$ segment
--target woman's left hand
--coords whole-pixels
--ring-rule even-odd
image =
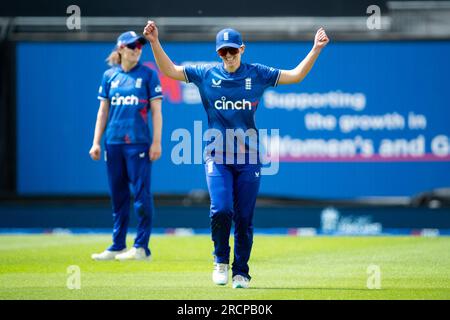
[[[149,156],[151,161],[153,161],[157,160],[161,157],[162,149],[162,148],[160,143],[153,143],[150,148],[149,151]]]

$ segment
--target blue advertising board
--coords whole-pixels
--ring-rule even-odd
[[[450,186],[450,93],[447,76],[450,72],[450,41],[403,41],[399,42],[346,42],[330,43],[321,54],[310,74],[300,84],[284,85],[267,89],[258,106],[256,122],[260,130],[269,133],[264,140],[272,171],[263,177],[260,194],[265,195],[325,199],[350,199],[373,196],[411,196],[423,191]],[[107,66],[104,61],[113,47],[111,43],[55,42],[19,42],[17,47],[17,188],[20,195],[59,194],[106,194],[108,190],[104,161],[94,162],[89,157],[98,106],[97,92],[101,77]],[[153,165],[152,184],[154,193],[183,193],[206,188],[204,169],[195,151],[196,140],[202,142],[202,134],[207,127],[207,119],[195,85],[172,80],[160,74],[164,94],[163,109],[163,157]],[[249,42],[242,60],[251,63],[255,62],[283,69],[294,68],[310,50],[312,43],[300,42]],[[179,65],[219,62],[212,43],[191,43],[170,42],[162,44],[171,59]],[[187,161],[180,162],[175,151],[181,145],[181,137],[190,139],[191,152]],[[145,47],[141,61],[157,71],[149,46]]]

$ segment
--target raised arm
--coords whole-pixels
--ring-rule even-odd
[[[158,34],[158,29],[154,21],[148,21],[144,29],[143,33],[146,39],[150,42],[155,59],[156,63],[163,74],[173,79],[181,81],[186,81],[184,74],[184,71],[182,66],[175,65],[167,55],[163,49],[159,41]]]
[[[288,84],[297,83],[303,80],[312,68],[322,49],[326,46],[329,41],[324,29],[320,28],[317,32],[315,36],[314,46],[308,54],[299,64],[296,68],[289,70],[281,70],[280,78],[278,84]]]

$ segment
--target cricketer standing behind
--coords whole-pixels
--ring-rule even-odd
[[[101,152],[101,139],[106,126],[105,149],[105,158],[112,203],[114,228],[112,237],[113,243],[110,247],[101,253],[92,255],[93,260],[149,260],[151,255],[149,245],[154,207],[150,184],[151,178],[151,161],[157,160],[161,155],[161,141],[162,119],[161,108],[162,92],[159,80],[156,72],[139,63],[143,45],[147,42],[144,37],[137,35],[133,30],[122,34],[118,37],[115,49],[107,59],[112,67],[104,73],[99,92],[100,105],[97,117],[92,148],[89,153],[93,160],[99,160]],[[129,221],[130,199],[130,183],[135,197],[134,208],[138,216],[137,234],[132,248],[126,252],[126,238]],[[152,116],[153,138],[151,138],[148,120],[148,112],[150,108]]]

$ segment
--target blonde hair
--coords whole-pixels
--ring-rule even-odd
[[[106,61],[108,64],[108,65],[112,66],[121,64],[121,56],[117,49],[115,49],[115,50],[111,52],[109,56],[107,57]]]

